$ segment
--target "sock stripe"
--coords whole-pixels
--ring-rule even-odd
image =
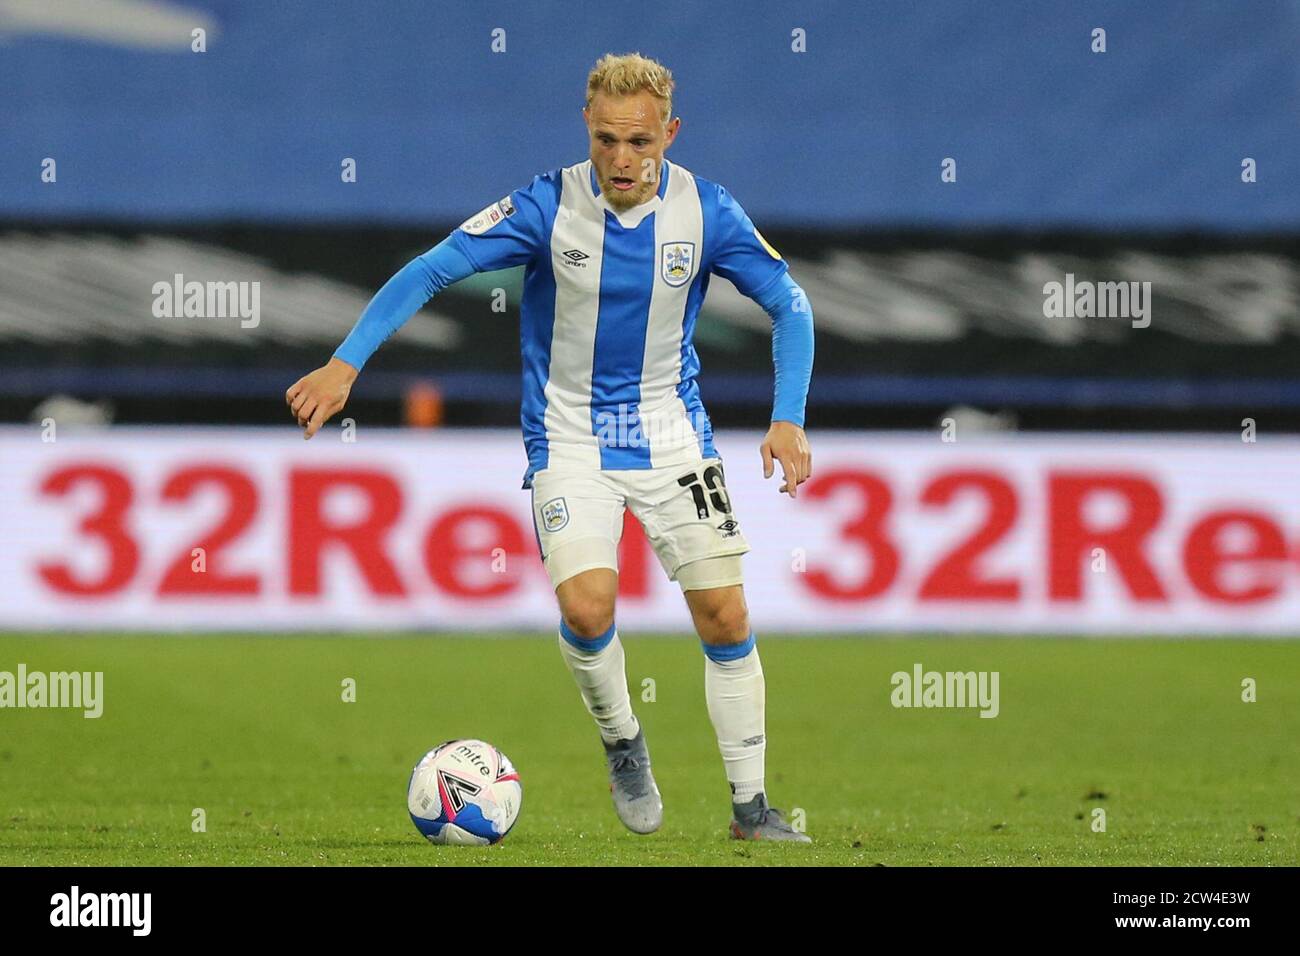
[[[746,657],[756,647],[756,636],[752,629],[746,640],[738,645],[711,645],[701,642],[704,653],[711,660],[718,662],[724,662],[737,660]]]
[[[577,635],[562,618],[559,627],[560,634],[567,643],[580,650],[589,653],[594,653],[603,650],[612,640],[616,633],[616,625],[612,624],[605,633],[595,638],[584,638]]]

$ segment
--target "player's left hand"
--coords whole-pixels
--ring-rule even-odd
[[[789,421],[774,421],[760,447],[765,478],[771,478],[774,472],[774,460],[780,463],[784,482],[778,491],[789,494],[793,498],[797,497],[797,487],[811,476],[811,453],[810,446],[803,428]]]

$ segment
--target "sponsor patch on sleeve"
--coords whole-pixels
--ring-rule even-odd
[[[511,196],[508,195],[499,201],[490,205],[475,215],[466,220],[459,228],[470,235],[480,235],[486,232],[515,213],[515,208]]]

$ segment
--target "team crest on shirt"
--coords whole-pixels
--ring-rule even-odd
[[[562,529],[568,524],[569,518],[565,497],[558,497],[545,502],[541,507],[542,527],[548,532],[556,532]]]
[[[474,216],[462,223],[459,228],[471,235],[481,235],[505,219],[514,214],[515,208],[511,196],[508,195],[499,201],[490,205]]]
[[[666,284],[673,287],[680,287],[690,280],[694,271],[695,261],[695,242],[668,242],[661,245],[661,276]]]

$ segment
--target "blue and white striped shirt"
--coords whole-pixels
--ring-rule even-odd
[[[777,389],[773,418],[802,424],[812,357],[811,311],[783,261],[725,189],[664,160],[656,196],[620,213],[601,195],[590,160],[542,175],[466,221],[441,244],[413,262],[380,291],[336,355],[358,368],[384,339],[434,293],[467,274],[526,266],[521,313],[523,376],[522,424],[529,465],[524,484],[540,469],[641,469],[694,462],[717,455],[696,380],[700,364],[691,340],[711,274],[721,275],[773,315]]]

